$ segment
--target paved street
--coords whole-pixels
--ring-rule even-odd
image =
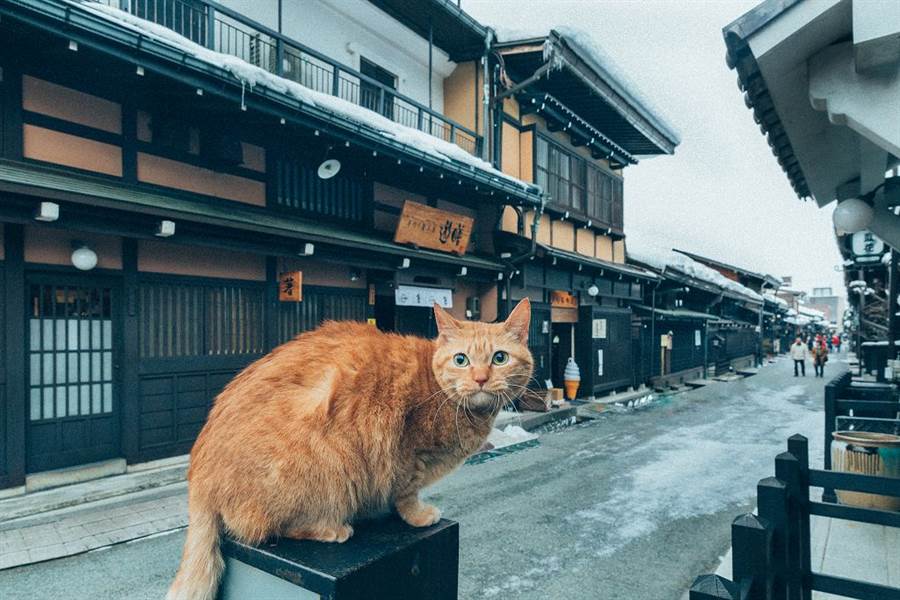
[[[810,437],[813,464],[821,464],[822,389],[825,382],[846,367],[840,360],[829,361],[825,379],[792,377],[790,361],[782,359],[750,378],[732,383],[715,383],[702,389],[661,400],[638,410],[608,413],[598,420],[540,436],[540,445],[479,464],[466,466],[431,490],[430,499],[461,524],[460,598],[679,599],[695,575],[712,570],[729,545],[729,526],[734,515],[752,509],[756,480],[772,474],[773,460],[791,433],[800,432]],[[3,599],[161,598],[177,564],[183,531],[59,560],[0,572]]]

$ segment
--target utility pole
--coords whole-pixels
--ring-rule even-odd
[[[897,273],[898,261],[900,253],[892,247],[891,252],[891,258],[888,270],[888,295],[887,300],[888,322],[888,358],[892,360],[897,358],[896,346],[898,318],[897,317],[898,307],[897,299],[900,292],[900,278]]]

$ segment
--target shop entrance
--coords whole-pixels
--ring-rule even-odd
[[[28,388],[26,412],[28,416],[26,470],[32,472],[59,468],[116,457],[120,454],[119,408],[118,404],[116,363],[118,324],[117,288],[114,280],[56,275],[29,275],[26,286],[27,302],[27,374]]]
[[[574,355],[574,324],[565,322],[556,322],[552,323],[551,368],[551,373],[552,381],[555,387],[563,387],[563,377],[568,358]]]

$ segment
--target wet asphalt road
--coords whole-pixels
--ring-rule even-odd
[[[821,464],[823,384],[847,366],[838,359],[829,361],[825,379],[793,378],[790,361],[783,358],[752,377],[732,383],[715,383],[703,389],[662,399],[638,409],[610,412],[597,420],[540,436],[540,444],[481,464],[466,465],[430,490],[426,498],[443,509],[445,516],[460,522],[460,598],[679,600],[695,575],[712,570],[729,546],[730,523],[735,515],[753,509],[756,481],[773,473],[774,455],[783,450],[786,438],[797,431],[811,438],[812,464]],[[161,599],[177,565],[184,533],[180,532],[42,564],[0,572],[0,595],[5,599]]]

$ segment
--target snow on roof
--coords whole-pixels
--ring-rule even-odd
[[[765,299],[775,303],[782,307],[787,308],[791,307],[787,301],[773,293],[765,293]]]
[[[799,306],[799,313],[806,316],[821,320],[825,320],[825,313],[816,309],[804,306]]]
[[[664,116],[664,112],[649,95],[645,94],[613,59],[609,53],[600,45],[591,33],[576,26],[566,25],[548,27],[537,24],[529,28],[514,28],[499,24],[488,24],[500,42],[511,42],[539,38],[547,38],[551,30],[577,49],[582,57],[600,74],[612,82],[617,83],[620,88],[619,92],[632,104],[642,108],[651,114],[665,134],[676,144],[681,143],[681,134],[673,124]]]
[[[341,98],[317,91],[285,78],[276,75],[234,56],[217,52],[199,45],[163,26],[140,18],[129,13],[101,3],[70,0],[71,4],[107,20],[163,43],[173,46],[197,59],[229,72],[244,86],[251,91],[258,85],[292,97],[308,105],[322,109],[376,130],[385,136],[442,160],[460,162],[528,188],[529,184],[495,169],[487,162],[470,154],[455,144],[440,139],[414,128],[399,124],[375,112]]]
[[[636,249],[630,243],[627,248],[627,255],[660,271],[675,270],[694,278],[711,284],[757,301],[762,301],[763,297],[754,291],[734,281],[727,278],[717,271],[698,262],[685,255],[663,247],[642,246]]]

